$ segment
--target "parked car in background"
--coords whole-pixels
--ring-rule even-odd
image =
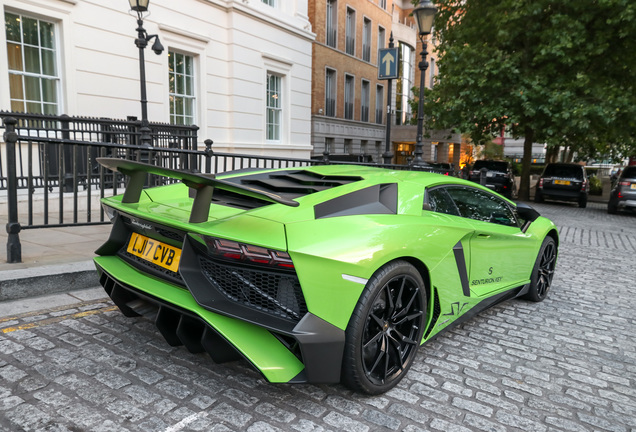
[[[541,203],[546,199],[564,201],[576,201],[579,207],[586,208],[589,191],[589,183],[584,166],[573,163],[550,163],[547,164],[536,185],[535,196],[535,202]]]
[[[485,186],[509,198],[516,198],[516,186],[511,164],[505,161],[491,160],[476,160],[469,174],[469,180],[477,183],[481,183],[481,170],[486,168],[486,177]]]
[[[445,175],[451,176],[455,176],[456,175],[454,166],[452,163],[448,163],[438,162],[427,161],[426,163],[430,165],[435,168],[446,172],[439,172]]]
[[[608,213],[613,214],[620,210],[632,210],[636,209],[636,166],[628,166],[623,169],[616,181],[615,185],[611,191],[608,206]]]

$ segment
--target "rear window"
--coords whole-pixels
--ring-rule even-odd
[[[544,177],[549,177],[572,178],[582,180],[583,178],[583,168],[578,165],[556,165],[550,164],[546,166],[544,173]]]
[[[636,178],[636,166],[629,166],[624,169],[622,176],[624,178]]]
[[[506,172],[507,170],[507,163],[500,161],[493,161],[479,160],[474,163],[473,170],[479,170],[482,168],[486,168],[489,170],[495,171]]]

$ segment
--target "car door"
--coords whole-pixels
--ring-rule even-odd
[[[532,249],[532,245],[528,235],[522,232],[512,207],[508,202],[496,195],[479,189],[466,186],[449,186],[445,189],[454,202],[461,216],[468,219],[475,230],[470,241],[470,247],[468,271],[471,295],[478,296],[487,295],[499,290],[507,289],[522,285],[528,281],[533,263],[527,261],[528,251]]]

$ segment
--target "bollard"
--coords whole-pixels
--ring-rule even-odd
[[[3,120],[5,131],[3,137],[6,144],[7,162],[7,188],[8,222],[6,225],[6,230],[8,234],[7,247],[7,263],[21,263],[21,245],[19,235],[21,227],[18,221],[17,182],[16,151],[15,146],[18,140],[18,136],[15,131],[17,120],[12,117],[8,117]]]

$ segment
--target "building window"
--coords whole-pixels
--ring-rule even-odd
[[[60,80],[56,57],[56,29],[54,23],[22,15],[11,13],[5,13],[5,19],[11,107],[11,111],[56,115],[59,111],[59,94]]]
[[[356,21],[355,12],[353,9],[347,8],[346,19],[346,24],[345,35],[346,37],[345,52],[350,55],[355,55],[355,19]]]
[[[371,31],[372,33],[371,21],[365,17],[363,25],[363,36],[362,57],[364,61],[370,62],[371,56]]]
[[[276,0],[261,0],[262,2],[272,7],[276,7]]]
[[[169,91],[170,113],[170,121],[173,124],[186,125],[191,125],[195,123],[195,107],[194,84],[194,57],[170,50],[168,54],[169,62]]]
[[[327,116],[336,117],[336,94],[337,89],[336,78],[336,71],[332,69],[327,69],[325,79],[325,115]]]
[[[282,113],[282,79],[279,75],[267,74],[267,116],[266,135],[268,141],[281,141]]]
[[[334,153],[335,151],[335,145],[334,138],[330,137],[325,137],[325,151],[329,152],[330,153]]]
[[[337,0],[328,0],[327,3],[326,30],[326,44],[331,47],[336,48],[337,46]]]
[[[344,106],[344,118],[347,119],[352,120],[354,115],[354,88],[355,84],[354,77],[350,75],[345,75],[345,83]]]
[[[387,1],[385,0],[379,0],[379,6],[384,9],[386,10],[387,6]]]
[[[378,49],[382,49],[385,48],[386,38],[385,34],[385,30],[383,27],[379,26],[378,29],[378,41],[377,46],[378,44]]]
[[[378,124],[383,124],[384,110],[384,88],[380,85],[376,85],[376,92],[375,115],[375,122]]]
[[[429,78],[429,88],[432,89],[434,85],[435,73],[435,69],[436,65],[434,57],[430,59]]]
[[[360,120],[364,122],[368,122],[369,120],[370,91],[370,83],[366,80],[362,80],[361,89],[361,116]]]
[[[408,45],[400,42],[398,54],[398,78],[396,84],[396,107],[395,124],[400,125],[409,124],[411,116],[410,99],[414,76],[413,64],[414,62],[414,49]]]

